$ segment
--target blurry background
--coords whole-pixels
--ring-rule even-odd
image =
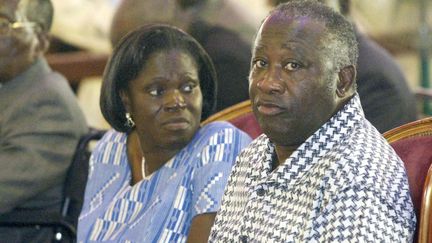
[[[110,24],[116,8],[121,0],[53,0],[55,11],[54,25],[52,31],[54,38],[50,53],[52,62],[58,62],[60,68],[63,63],[77,58],[76,63],[73,67],[85,69],[81,76],[87,76],[84,79],[80,76],[74,77],[71,83],[76,91],[83,109],[91,126],[106,128],[107,125],[100,114],[98,103],[99,97],[100,78],[106,59],[111,51],[109,36]],[[410,88],[420,94],[430,92],[421,88],[430,88],[431,72],[431,57],[429,52],[432,48],[432,36],[431,32],[432,20],[432,3],[428,0],[352,0],[352,15],[359,28],[391,53],[404,72],[409,82]],[[270,8],[266,4],[266,0],[206,0],[214,5],[205,13],[217,23],[236,31],[246,40],[251,42],[255,31]],[[419,115],[432,115],[430,107],[424,107],[423,103],[419,101]],[[89,61],[82,68],[78,65],[83,60]],[[66,52],[70,55],[55,56]],[[80,53],[80,56],[71,54]]]

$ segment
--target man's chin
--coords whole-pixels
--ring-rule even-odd
[[[262,125],[260,125],[260,126],[264,134],[266,134],[268,138],[269,137],[271,141],[279,141],[284,138],[286,139],[286,135],[285,131],[286,127],[282,127],[276,124],[272,124],[266,123]]]
[[[264,134],[269,138],[272,143],[283,146],[291,146],[301,144],[301,141],[304,141],[303,137],[299,131],[295,128],[288,126],[286,122],[265,122],[262,126],[260,122],[260,126]]]

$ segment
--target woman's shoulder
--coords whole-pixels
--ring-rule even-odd
[[[104,135],[99,141],[99,144],[113,143],[120,144],[125,144],[126,142],[127,136],[125,133],[119,132],[113,129],[109,129],[111,130],[107,130],[107,131]]]
[[[195,138],[196,142],[201,143],[209,144],[230,143],[235,143],[241,140],[250,140],[250,137],[244,132],[228,122],[222,121],[215,122],[209,123],[204,126],[200,128]]]
[[[125,133],[119,132],[113,129],[107,131],[104,135],[98,142],[94,150],[93,149],[94,162],[96,163],[100,162],[106,164],[120,164],[123,156],[117,156],[120,154],[125,153],[127,136]]]
[[[207,132],[222,131],[226,129],[232,129],[232,130],[237,132],[241,132],[242,131],[230,123],[225,121],[216,121],[207,124],[200,128],[202,129],[199,129],[203,132]]]

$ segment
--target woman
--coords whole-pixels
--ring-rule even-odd
[[[105,71],[101,94],[101,107],[103,115],[114,129],[108,132],[97,145],[92,155],[84,203],[79,221],[78,241],[146,242],[206,242],[232,165],[239,151],[251,141],[249,137],[226,122],[213,123],[200,128],[200,120],[206,118],[215,106],[216,75],[211,60],[199,44],[190,36],[177,28],[165,25],[151,25],[140,28],[125,36],[115,49]]]

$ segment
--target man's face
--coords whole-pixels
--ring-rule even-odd
[[[285,146],[297,146],[301,144],[330,118],[337,110],[336,80],[338,76],[337,72],[333,70],[333,62],[326,57],[321,49],[326,27],[315,20],[307,18],[292,19],[285,16],[273,15],[265,20],[258,33],[254,45],[251,70],[249,77],[249,91],[254,113],[263,131],[275,144]]]
[[[26,69],[32,63],[33,63],[38,54],[39,49],[38,45],[39,42],[35,31],[35,27],[24,24],[21,27],[9,28],[7,26],[16,22],[23,23],[27,23],[28,21],[25,16],[23,8],[23,4],[18,4],[19,1],[13,0],[0,0],[0,78],[0,82],[8,81]]]

